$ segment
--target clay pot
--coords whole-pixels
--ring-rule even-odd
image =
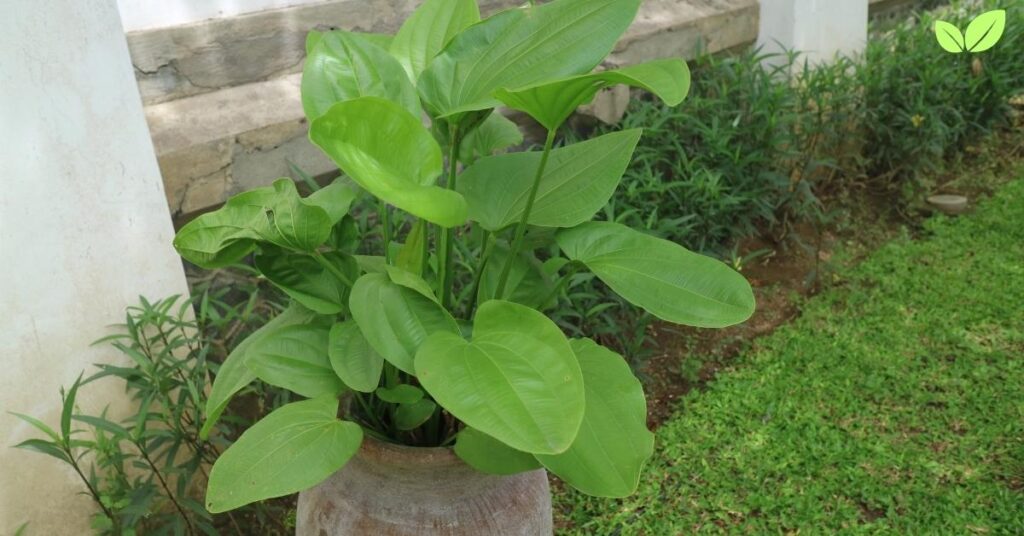
[[[552,515],[550,494],[546,472],[542,469],[511,476],[486,475],[473,469],[460,460],[450,448],[415,448],[396,445],[365,437],[360,449],[344,468],[319,485],[299,494],[297,513],[297,536],[326,536],[473,535],[531,536],[552,534]]]

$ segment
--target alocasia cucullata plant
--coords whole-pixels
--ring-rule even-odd
[[[643,88],[672,106],[681,102],[689,89],[689,74],[684,60],[666,59],[614,70],[593,72],[633,20],[641,0],[561,0],[504,11],[482,21],[475,0],[426,0],[393,37],[340,31],[310,34],[301,98],[311,124],[310,138],[347,176],[303,199],[288,179],[232,197],[223,208],[194,220],[179,231],[174,244],[185,259],[208,269],[231,264],[254,252],[256,269],[293,299],[291,307],[236,348],[217,373],[207,408],[207,432],[235,393],[257,378],[309,399],[282,406],[243,434],[212,467],[206,505],[213,513],[312,487],[345,465],[365,435],[412,445],[450,445],[471,467],[503,475],[544,467],[587,494],[624,497],[635,490],[642,467],[654,449],[641,386],[620,356],[588,339],[569,339],[543,312],[555,306],[568,279],[587,269],[621,296],[666,321],[701,327],[723,327],[747,320],[755,306],[750,286],[723,263],[615,223],[590,221],[616,190],[641,131],[623,131],[555,149],[556,133],[577,106],[587,103],[603,88],[620,84]],[[382,256],[355,255],[359,235],[347,210],[362,191],[379,200],[385,237]],[[493,110],[500,105],[529,114],[548,131],[543,150],[497,155],[521,140],[514,125]],[[338,419],[340,400],[346,400],[345,420]]]

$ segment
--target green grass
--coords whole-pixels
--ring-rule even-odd
[[[761,340],[703,392],[692,392],[683,400],[676,416],[657,431],[657,453],[644,473],[637,494],[625,500],[594,499],[569,491],[555,495],[558,522],[565,534],[686,534],[694,532],[753,534],[793,533],[942,534],[1024,534],[1024,179],[1007,185],[973,214],[958,219],[936,218],[927,222],[928,238],[895,240],[843,275],[841,285],[807,302],[800,319]]]

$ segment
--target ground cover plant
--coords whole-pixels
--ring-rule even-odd
[[[723,327],[744,321],[755,308],[749,284],[728,266],[622,224],[590,221],[612,195],[641,133],[636,128],[554,148],[558,130],[579,105],[589,102],[601,88],[622,84],[643,88],[672,106],[682,101],[690,84],[685,61],[667,59],[591,74],[638,12],[639,0],[563,0],[505,11],[481,21],[475,1],[424,1],[393,38],[338,31],[311,34],[302,84],[302,103],[310,122],[310,140],[334,160],[350,180],[338,180],[303,199],[290,179],[234,196],[221,209],[199,217],[178,231],[174,245],[189,262],[210,269],[230,265],[255,252],[255,269],[291,298],[290,307],[235,348],[222,365],[213,384],[200,437],[206,437],[235,392],[258,379],[306,399],[281,406],[247,430],[216,461],[209,476],[205,507],[214,513],[311,488],[345,465],[365,437],[415,446],[453,445],[457,456],[486,473],[509,474],[544,467],[577,488],[598,496],[630,495],[651,449],[642,389],[620,356],[586,338],[569,339],[544,312],[557,304],[558,290],[578,272],[590,272],[628,301],[669,322],[705,327]],[[362,238],[348,210],[361,191],[378,200],[384,249],[375,255],[355,255]],[[543,150],[494,155],[514,142],[508,120],[491,112],[500,104],[526,113],[548,130]]]
[[[956,219],[938,217],[926,223],[928,237],[917,242],[904,237],[885,246],[843,276],[843,283],[805,303],[801,318],[761,340],[703,392],[693,392],[680,402],[681,411],[657,432],[658,453],[645,471],[638,494],[622,501],[592,499],[570,491],[557,497],[565,534],[670,534],[699,532],[774,533],[1018,533],[1024,530],[1024,406],[1024,308],[1024,225],[1024,179],[1009,184],[971,215]]]

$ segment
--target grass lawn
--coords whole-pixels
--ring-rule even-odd
[[[760,340],[704,391],[684,397],[677,414],[657,431],[657,451],[643,476],[637,494],[625,500],[594,499],[568,490],[556,496],[556,519],[565,534],[685,534],[693,532],[767,533],[1024,534],[1024,179],[1007,185],[970,215],[956,219],[936,218],[926,224],[931,235],[918,241],[897,239],[842,275],[840,285],[806,302],[801,318]]]

